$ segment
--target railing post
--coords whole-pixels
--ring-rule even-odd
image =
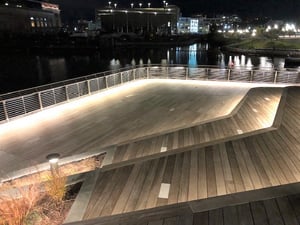
[[[68,89],[68,85],[65,85],[65,89],[67,100],[68,102],[70,98],[69,99]]]
[[[169,79],[169,66],[166,67],[167,78]]]
[[[250,77],[250,82],[253,82],[254,72],[251,68]]]
[[[108,76],[105,76],[105,84],[106,88],[108,88],[108,84],[107,79]]]
[[[278,83],[277,82],[278,71],[276,70],[275,69],[274,80],[274,84]]]
[[[207,80],[209,80],[209,75],[208,68],[205,68],[205,69]]]
[[[185,67],[185,80],[189,79],[188,78],[189,73],[188,75],[189,72],[189,68],[187,67]]]
[[[24,114],[26,114],[26,109],[25,105],[24,96],[22,96],[22,102],[23,106]]]
[[[122,85],[123,83],[123,72],[120,72],[121,82]]]
[[[89,96],[91,94],[90,81],[92,80],[87,80],[87,84],[88,92]]]
[[[148,80],[150,76],[150,68],[148,66],[146,69],[147,77]]]
[[[9,121],[9,118],[8,113],[6,107],[6,102],[4,99],[3,103],[4,115],[6,119],[6,121]]]
[[[227,81],[230,81],[231,71],[232,70],[228,69],[227,77]]]
[[[54,98],[54,102],[55,104],[54,105],[58,104],[57,103],[55,92],[54,88],[53,87],[52,92]]]
[[[43,108],[43,106],[41,96],[41,92],[38,92],[38,98],[41,111]]]

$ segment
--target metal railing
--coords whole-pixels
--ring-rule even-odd
[[[135,80],[142,79],[173,79],[196,80],[225,81],[255,82],[274,83],[284,83],[295,84],[300,82],[298,71],[278,70],[255,70],[208,67],[201,66],[192,68],[185,65],[153,65],[143,67],[129,68],[99,73],[65,81],[38,87],[5,94],[0,96],[0,123],[7,122],[15,118],[25,115],[59,104],[109,88]]]

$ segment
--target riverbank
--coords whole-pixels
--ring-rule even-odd
[[[249,40],[244,40],[240,42],[232,44],[225,46],[222,47],[222,51],[248,55],[265,56],[273,57],[277,56],[286,57],[300,57],[300,39],[280,39],[276,40],[260,39],[251,39]]]
[[[53,36],[47,35],[43,36],[39,35],[25,36],[18,36],[10,38],[4,38],[0,39],[0,49],[2,54],[9,54],[22,53],[56,55],[86,55],[95,53],[104,50],[111,50],[122,47],[137,47],[135,46],[144,47],[159,48],[162,46],[187,46],[205,40],[205,38],[201,35],[179,35],[157,36],[150,37],[133,34],[115,33],[117,34],[106,34],[92,37],[78,36]]]

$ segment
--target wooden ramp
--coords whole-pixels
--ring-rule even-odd
[[[199,125],[186,128],[162,135],[118,146],[111,165],[106,166],[105,169],[109,169],[135,162],[141,160],[145,160],[165,155],[172,154],[188,150],[211,145],[229,140],[232,140],[276,129],[276,124],[274,124],[275,116],[278,111],[278,107],[281,100],[284,105],[285,96],[282,97],[283,92],[283,88],[252,88],[247,94],[233,112],[226,117],[209,123],[203,123]]]
[[[230,114],[248,91],[250,86],[223,83],[225,84],[206,83],[194,81],[151,80],[133,82],[84,98],[7,123],[0,126],[0,178],[11,172],[41,163],[46,162],[46,156],[50,153],[55,152],[60,154],[62,158],[92,151],[100,150],[107,146],[111,146],[151,137],[167,133],[224,117]]]
[[[234,140],[226,141],[204,147],[150,160],[138,162],[134,164],[101,172],[84,217],[87,221],[91,219],[136,212],[166,206],[179,206],[184,203],[190,203],[194,211],[203,211],[210,205],[205,203],[217,198],[219,203],[226,203],[227,196],[235,195],[242,196],[246,199],[254,196],[262,198],[266,197],[271,198],[275,193],[274,188],[280,187],[284,188],[292,184],[298,184],[300,180],[300,88],[291,87],[286,89],[286,101],[280,105],[280,118],[276,120],[277,126],[274,130],[245,137]],[[210,213],[216,216],[223,215],[224,211],[217,211],[196,215],[203,218]],[[259,204],[253,203],[254,213],[261,213]],[[241,198],[234,196],[235,204],[241,204]],[[263,190],[260,195],[252,194]],[[169,189],[162,191],[163,186]],[[208,224],[223,224],[212,222]],[[273,201],[266,204],[273,204]]]
[[[69,225],[120,225],[299,225],[300,209],[300,194],[298,193],[278,197],[260,200],[258,201],[253,199],[246,203],[238,204],[233,204],[229,206],[219,207],[212,209],[199,212],[193,212],[184,204],[178,204],[177,208],[167,207],[162,208],[162,207],[157,208],[156,211],[150,210],[145,210],[133,213],[129,213],[107,217],[71,223]]]

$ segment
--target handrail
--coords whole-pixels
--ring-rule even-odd
[[[88,75],[83,77],[76,78],[41,86],[0,95],[0,124],[25,115],[39,111],[52,106],[66,102],[84,96],[93,94],[108,88],[135,80],[142,79],[152,79],[154,78],[194,80],[206,80],[229,81],[251,82],[278,83],[287,83],[292,84],[299,83],[299,71],[277,70],[268,68],[266,69],[253,70],[241,68],[238,69],[222,68],[214,66],[202,66],[190,67],[187,65],[154,65],[153,65],[130,67]]]

